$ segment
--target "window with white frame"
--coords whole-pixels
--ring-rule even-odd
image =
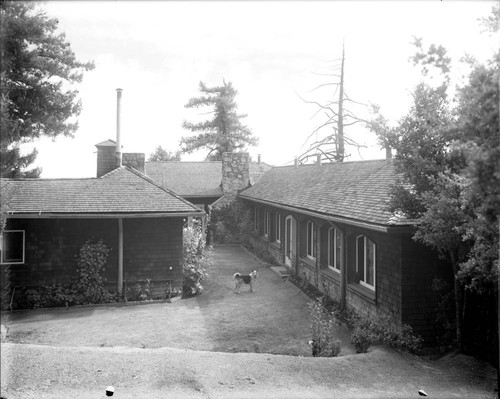
[[[281,214],[277,213],[276,216],[276,242],[281,243]]]
[[[258,208],[256,207],[254,207],[254,230],[257,231],[258,231]]]
[[[365,236],[358,236],[356,239],[356,271],[359,278],[359,283],[373,290],[375,289],[376,258],[376,245]]]
[[[341,264],[342,258],[342,244],[343,240],[342,233],[339,229],[335,228],[330,228],[328,231],[328,267],[333,270],[340,273]]]
[[[25,255],[25,234],[24,230],[5,230],[0,237],[0,263],[5,264],[23,264]]]
[[[269,213],[266,209],[264,212],[264,236],[268,237],[269,236],[270,228],[270,224]]]
[[[307,257],[312,259],[316,259],[316,244],[317,236],[315,224],[311,221],[307,221]]]

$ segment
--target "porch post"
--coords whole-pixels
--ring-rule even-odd
[[[341,260],[340,271],[340,302],[341,310],[344,310],[346,307],[346,296],[347,274],[347,231],[344,230],[342,236]]]
[[[123,219],[119,217],[118,222],[118,281],[117,285],[118,293],[119,297],[121,297],[123,293]]]

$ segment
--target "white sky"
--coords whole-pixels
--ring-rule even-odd
[[[50,1],[43,4],[49,16],[56,17],[78,59],[82,61],[94,60],[96,69],[86,73],[79,87],[83,109],[78,119],[80,127],[74,138],[43,139],[33,144],[40,151],[35,165],[43,167],[42,177],[94,177],[96,172],[95,143],[116,138],[116,88],[123,88],[121,133],[124,152],[145,152],[147,157],[159,145],[171,151],[177,151],[181,137],[192,134],[181,126],[183,120],[195,120],[199,111],[183,108],[190,98],[198,95],[199,80],[210,86],[220,85],[223,78],[232,82],[238,93],[236,98],[239,112],[249,114],[244,121],[260,140],[259,147],[248,149],[254,160],[260,153],[263,161],[273,165],[289,163],[306,148],[301,148],[310,132],[325,120],[320,117],[311,119],[317,108],[303,102],[297,95],[320,102],[329,93],[310,90],[329,79],[317,73],[331,73],[331,61],[340,56],[342,39],[346,39],[346,90],[352,99],[380,104],[383,114],[395,121],[407,111],[410,102],[409,93],[419,79],[419,71],[407,60],[413,52],[412,35],[423,37],[425,46],[434,43],[444,45],[456,63],[464,53],[474,54],[482,61],[492,54],[496,41],[481,33],[477,18],[487,16],[495,2],[437,1],[413,2],[265,1],[199,1],[178,2],[157,0],[148,2],[122,1]],[[374,135],[362,129],[348,131],[352,137],[370,147],[359,154],[354,150],[351,160],[383,158],[384,154],[377,146]],[[182,160],[203,160],[206,152],[183,156]]]

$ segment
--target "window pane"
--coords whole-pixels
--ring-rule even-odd
[[[328,248],[329,252],[328,257],[328,262],[329,266],[334,266],[334,252],[335,248],[334,235],[334,230],[332,229],[329,230],[328,244]]]
[[[6,263],[9,262],[23,262],[23,258],[24,234],[22,231],[18,232],[7,232],[7,231],[3,233],[3,246],[2,261]]]
[[[336,253],[335,262],[335,268],[340,270],[341,260],[341,253],[342,239],[342,235],[340,231],[336,229],[335,230],[335,249]]]
[[[311,246],[311,222],[308,222],[307,225],[307,255],[312,255]]]
[[[277,241],[281,241],[281,216],[282,215],[278,214],[276,216],[276,239]]]
[[[375,247],[374,243],[367,239],[366,240],[366,278],[365,282],[370,285],[374,286],[374,277],[375,257]]]
[[[316,244],[317,240],[317,232],[314,223],[311,223],[312,233],[313,238],[312,247],[312,255],[315,259],[316,257],[316,252],[317,248]]]
[[[286,220],[286,224],[285,235],[286,233],[285,242],[286,248],[285,250],[288,257],[290,258],[291,246],[290,247],[291,235],[291,219],[289,218],[287,219]]]
[[[365,281],[364,276],[364,236],[362,236],[357,238],[357,271],[359,274],[360,281]]]

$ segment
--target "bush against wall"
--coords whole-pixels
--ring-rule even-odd
[[[82,304],[90,304],[105,303],[113,300],[113,295],[106,290],[104,286],[106,278],[100,274],[105,270],[109,254],[109,249],[102,240],[95,242],[88,240],[80,249],[77,259],[77,269],[78,277],[73,284],[73,289],[75,292],[75,302]]]
[[[311,319],[313,355],[319,357],[336,357],[340,352],[340,340],[336,336],[336,331],[340,324],[337,315],[333,312],[327,309],[324,302],[324,298],[319,298],[308,304],[309,311]]]
[[[102,240],[95,242],[88,240],[80,249],[78,255],[75,256],[77,267],[76,271],[78,276],[69,283],[63,285],[59,284],[47,285],[35,288],[23,288],[16,292],[14,307],[16,309],[55,307],[84,304],[95,304],[111,302],[117,300],[116,295],[111,293],[105,289],[104,285],[107,280],[101,274],[105,269],[107,262],[109,253],[109,249]]]
[[[132,288],[126,287],[125,294],[126,300],[131,301],[148,301],[153,300],[152,294],[154,285],[151,279],[146,279],[142,281],[137,281]]]
[[[351,342],[355,348],[357,353],[366,353],[370,346],[376,344],[382,344],[387,345],[396,349],[405,350],[412,352],[417,352],[422,343],[422,339],[414,334],[412,328],[407,325],[402,325],[398,323],[391,317],[384,315],[377,315],[369,317],[361,317],[353,312],[349,321],[353,328],[351,335]]]
[[[199,294],[203,289],[202,282],[210,277],[213,260],[213,251],[211,246],[206,246],[206,229],[201,220],[194,220],[191,226],[185,227],[183,231],[183,272],[184,276],[183,285],[183,292],[184,296],[189,296]]]
[[[219,208],[215,207],[212,211],[211,218],[211,225],[215,242],[222,244],[246,244],[252,227],[250,211],[239,199],[225,204]]]

